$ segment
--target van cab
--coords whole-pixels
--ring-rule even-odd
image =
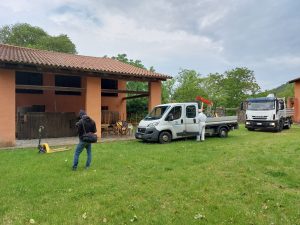
[[[135,136],[137,139],[141,139],[147,141],[158,141],[161,143],[165,143],[169,142],[174,139],[190,136],[196,136],[199,131],[199,122],[197,118],[198,112],[198,103],[171,103],[169,104],[164,104],[156,106],[144,119],[140,121]]]

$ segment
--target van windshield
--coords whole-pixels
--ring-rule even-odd
[[[148,120],[156,120],[161,118],[170,106],[159,106],[157,107],[156,107],[143,119]]]
[[[259,101],[253,102],[249,101],[247,105],[247,109],[250,110],[271,110],[275,109],[275,101]]]

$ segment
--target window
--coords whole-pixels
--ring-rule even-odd
[[[108,106],[101,106],[101,110],[108,110],[109,109]]]
[[[191,106],[187,106],[186,109],[186,117],[189,118],[195,118],[196,116],[196,107],[193,105],[189,105]]]
[[[162,117],[169,107],[170,106],[159,106],[155,107],[144,119],[147,120],[153,120],[160,119]]]
[[[172,108],[168,115],[171,114],[173,115],[173,120],[176,120],[181,118],[182,112],[182,107],[180,106],[176,106]],[[168,117],[167,115],[166,119]]]
[[[81,88],[81,77],[79,76],[71,76],[59,75],[55,75],[55,86],[58,87],[66,87]],[[55,94],[58,95],[75,95],[80,96],[81,94],[81,92],[79,91],[55,91]]]
[[[107,89],[118,90],[118,80],[102,79],[101,82],[101,89]],[[110,96],[117,97],[118,95],[118,93],[108,93],[102,92],[101,96]]]
[[[41,73],[23,72],[16,71],[16,85],[29,85],[42,86],[43,84],[43,77]],[[20,89],[16,89],[16,93],[36,94],[43,94],[43,90]]]

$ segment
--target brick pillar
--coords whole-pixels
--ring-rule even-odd
[[[119,92],[118,97],[120,100],[120,108],[119,106],[120,119],[126,121],[127,119],[126,102],[126,100],[121,100],[126,97],[126,93],[120,93]],[[126,81],[122,80],[118,80],[118,89],[121,90],[126,90],[127,86],[126,88]]]
[[[148,85],[149,94],[148,109],[149,112],[157,105],[161,104],[161,81],[157,81],[155,82],[149,82]]]
[[[87,115],[91,117],[95,122],[97,127],[97,133],[99,140],[101,136],[101,78],[97,77],[86,77],[85,84],[86,89],[85,100],[85,108]]]
[[[295,122],[300,123],[300,81],[296,81],[294,84],[294,92],[295,96],[294,103],[294,108],[295,112],[294,119]]]
[[[16,105],[15,82],[15,70],[8,70],[0,69],[0,125],[0,147],[6,147],[15,145],[16,125],[15,126]]]

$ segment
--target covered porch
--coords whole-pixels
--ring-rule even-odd
[[[72,60],[78,61],[83,60],[84,63],[94,66],[92,69],[74,67],[63,68],[56,66],[47,66],[36,64],[27,65],[23,61],[22,63],[2,62],[0,57],[0,98],[2,106],[0,110],[2,117],[0,117],[0,146],[15,146],[17,140],[38,138],[38,130],[39,126],[44,126],[43,138],[75,137],[76,133],[75,125],[78,113],[80,109],[85,110],[90,117],[95,120],[97,127],[99,140],[103,136],[108,137],[108,128],[118,121],[127,121],[126,103],[127,99],[144,97],[148,97],[148,110],[161,103],[161,81],[168,78],[162,75],[138,68],[138,71],[132,72],[137,69],[132,66],[110,59],[105,59],[105,63],[112,64],[109,71],[95,71],[95,58],[91,57],[92,62],[86,62],[87,57],[72,55],[67,55]],[[141,91],[127,90],[126,85],[127,81],[148,82],[148,91]],[[60,57],[65,57],[66,54],[56,53],[30,49],[34,52],[36,51],[41,52],[49,58],[55,55],[55,60]],[[8,50],[24,52],[23,54],[28,53],[28,49],[8,46]],[[103,58],[97,58],[98,64],[103,64]],[[40,61],[45,60],[41,55]]]

